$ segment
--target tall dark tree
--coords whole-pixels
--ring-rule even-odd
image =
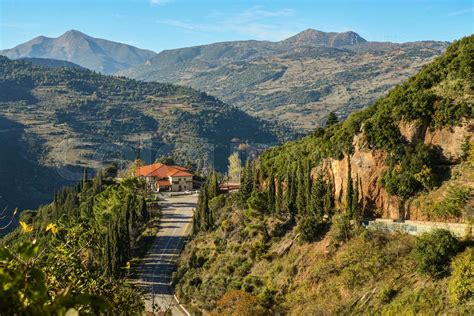
[[[84,167],[83,174],[81,189],[84,191],[88,189],[89,182],[88,173],[88,168],[86,167]]]
[[[305,177],[305,173],[302,165],[300,163],[297,168],[297,180],[296,203],[297,211],[299,216],[304,216],[306,208],[306,198]]]
[[[354,218],[358,218],[360,214],[359,213],[359,185],[358,187],[359,182],[359,180],[358,182],[359,177],[356,177],[356,179],[355,183],[356,183],[355,187],[353,191],[352,203],[351,208],[351,212]]]
[[[218,174],[213,170],[212,170],[209,176],[208,185],[208,198],[209,200],[215,197],[219,194],[219,185]]]
[[[338,121],[339,121],[337,116],[334,112],[330,112],[328,116],[326,121],[326,125],[327,127],[338,123]]]
[[[317,177],[315,182],[313,183],[311,192],[309,213],[314,216],[321,219],[325,212],[326,208],[325,201],[327,190],[326,184],[321,173],[319,173]]]
[[[275,180],[273,172],[273,170],[271,170],[269,175],[268,178],[268,189],[267,194],[268,208],[270,213],[273,214],[275,213],[275,203],[276,193]]]
[[[354,187],[351,172],[351,166],[350,157],[348,157],[348,167],[347,180],[346,199],[346,209],[348,214],[352,217],[353,215],[353,211],[352,207],[353,207]]]
[[[254,181],[253,164],[249,161],[251,160],[247,160],[247,161],[244,168],[243,168],[241,180],[240,191],[241,200],[246,204],[246,202],[251,195],[254,189]]]
[[[276,185],[275,204],[275,212],[276,214],[280,214],[282,211],[282,207],[283,201],[282,202],[283,195],[282,197],[283,190],[281,181],[280,177],[276,177]]]

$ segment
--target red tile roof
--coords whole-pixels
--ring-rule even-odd
[[[159,186],[171,186],[171,184],[169,180],[157,180],[156,183]]]
[[[172,176],[177,176],[188,177],[193,175],[188,172],[186,168],[178,166],[170,166],[160,163],[154,163],[154,164],[143,166],[138,168],[135,172],[135,176],[151,176],[159,178],[164,178]]]

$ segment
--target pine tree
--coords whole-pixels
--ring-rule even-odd
[[[327,127],[335,124],[338,123],[338,118],[334,112],[330,112],[327,119],[326,124]]]

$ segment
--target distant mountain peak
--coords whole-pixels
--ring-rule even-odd
[[[351,31],[341,32],[325,32],[317,30],[309,28],[295,35],[281,42],[292,46],[320,46],[337,47],[349,45],[353,45],[359,43],[365,42],[367,41],[355,32]]]
[[[13,48],[0,51],[0,53],[12,59],[27,58],[40,58],[62,60],[71,62],[86,68],[109,74],[124,69],[141,64],[157,55],[154,52],[137,48],[126,44],[111,41],[92,37],[77,30],[72,29],[55,38],[40,36]]]
[[[67,31],[59,37],[70,36],[74,36],[89,37],[89,36],[77,30],[73,29],[72,29],[68,31]]]

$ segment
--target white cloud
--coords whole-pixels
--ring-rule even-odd
[[[225,14],[219,11],[214,10],[209,13],[206,17],[209,21],[205,23],[196,23],[183,20],[171,19],[167,19],[156,21],[159,23],[184,29],[189,31],[215,33],[220,32],[231,32],[257,39],[274,40],[280,40],[295,34],[295,30],[288,29],[288,25],[279,18],[293,16],[295,12],[291,9],[271,10],[266,10],[259,6],[253,7],[234,14]]]
[[[474,12],[474,7],[470,7],[472,8],[468,8],[452,12],[448,13],[448,16],[456,16],[472,13]]]
[[[155,5],[165,5],[173,1],[174,0],[150,0],[150,4]]]

